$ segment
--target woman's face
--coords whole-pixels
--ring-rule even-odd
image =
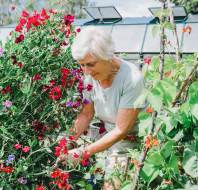
[[[109,64],[107,63],[108,61],[98,59],[95,57],[89,54],[87,54],[84,58],[78,61],[84,73],[91,76],[94,80],[105,80],[108,75],[108,68]]]

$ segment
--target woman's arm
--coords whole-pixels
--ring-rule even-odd
[[[93,103],[88,103],[90,104],[85,104],[82,109],[80,113],[77,117],[74,123],[73,130],[75,133],[74,137],[76,138],[74,139],[78,139],[78,138],[82,133],[88,129],[89,124],[92,119],[94,115],[94,107]]]
[[[115,129],[109,132],[105,135],[99,140],[87,146],[87,147],[84,149],[90,153],[90,155],[103,151],[107,149],[117,142],[125,138],[127,134],[128,131],[135,125],[139,111],[139,109],[120,109],[118,112]]]

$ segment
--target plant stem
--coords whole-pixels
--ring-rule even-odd
[[[172,9],[170,0],[167,0],[169,12],[170,19],[170,23],[173,25],[173,33],[175,37],[175,41],[176,47],[175,45],[176,51],[176,58],[177,62],[179,62],[181,57],[180,49],[179,44],[178,36],[175,22],[174,21],[173,11]]]
[[[191,72],[186,79],[183,84],[180,90],[177,94],[175,98],[172,103],[172,107],[174,107],[176,104],[178,100],[178,98],[179,100],[182,94],[185,90],[188,85],[189,87],[189,85],[191,82],[193,78],[194,74],[195,73],[197,68],[198,68],[198,56],[196,59],[196,63],[193,68]]]

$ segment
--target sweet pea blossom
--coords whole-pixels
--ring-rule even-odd
[[[1,104],[6,108],[10,108],[12,106],[12,102],[8,100],[7,100]]]
[[[14,147],[16,150],[20,149],[21,147],[21,145],[19,144],[15,144]]]
[[[0,57],[4,56],[3,55],[3,51],[4,52],[3,48],[0,47]]]
[[[26,153],[29,152],[30,148],[29,146],[26,146],[22,148],[22,151]]]
[[[15,161],[15,156],[12,154],[11,153],[8,157],[8,160],[7,158],[6,163],[7,165],[13,163],[14,159]]]
[[[23,177],[20,177],[20,179],[19,177],[17,181],[21,184],[26,184],[27,183],[27,179]]]

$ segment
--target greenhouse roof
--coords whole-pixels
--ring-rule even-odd
[[[159,20],[155,17],[130,17],[122,18],[118,12],[113,13],[113,18],[110,18],[109,10],[112,11],[115,9],[111,7],[107,7],[109,11],[103,11],[101,18],[97,15],[93,15],[92,18],[84,19],[76,19],[74,23],[75,26],[83,28],[92,25],[96,26],[110,32],[112,36],[115,43],[115,49],[116,53],[124,53],[137,55],[152,54],[160,54],[160,31],[155,29]],[[198,52],[198,47],[197,43],[198,35],[198,15],[189,15],[183,20],[177,21],[176,24],[180,48],[180,51],[187,54],[190,53]],[[172,30],[166,29],[165,32],[167,36],[167,44],[165,50],[166,53],[175,53],[175,38]],[[16,25],[7,25],[9,26],[0,27],[0,40],[6,41],[5,40],[9,33]],[[183,28],[187,26],[192,28],[191,32],[183,32]]]
[[[92,25],[96,26],[110,32],[112,36],[115,43],[115,49],[117,53],[147,54],[160,54],[160,31],[155,29],[158,23],[158,17],[141,17],[113,18],[107,17],[109,18],[98,18],[94,19],[92,16],[92,19],[79,19],[75,21],[75,25],[83,28]],[[184,19],[182,21],[181,19],[176,21],[176,25],[179,43],[180,47],[180,51],[183,53],[191,53],[198,52],[198,46],[196,42],[198,38],[198,15],[189,15],[187,16],[183,16]],[[165,33],[167,37],[167,42],[165,50],[166,53],[175,53],[175,38],[172,30],[168,29],[165,29]],[[192,29],[190,33],[186,32],[183,32],[183,28],[189,25]]]

